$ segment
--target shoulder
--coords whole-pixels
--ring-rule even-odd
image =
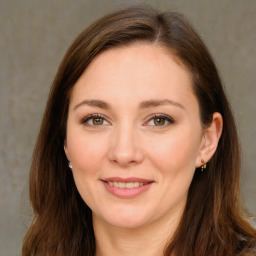
[[[242,245],[241,244],[238,250],[236,250],[236,254],[234,255],[241,256],[256,256],[256,244],[250,245],[249,246],[244,244],[243,242]]]
[[[238,253],[238,255],[245,256],[256,256],[256,218],[249,218],[251,219],[247,219],[247,220],[250,224],[254,230],[255,231],[255,235],[251,237],[252,236],[248,236],[240,235],[239,238],[240,242],[239,243],[239,247],[237,251]]]

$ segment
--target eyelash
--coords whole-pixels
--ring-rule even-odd
[[[102,122],[106,121],[108,122],[104,116],[100,114],[92,114],[90,115],[89,115],[82,119],[81,123],[86,125],[89,126],[94,126],[94,127],[103,125],[104,124],[98,125],[90,124],[88,123],[90,120],[94,121],[92,120],[99,119],[104,121]]]
[[[148,122],[153,121],[154,123],[155,124],[154,120],[159,119],[165,120],[163,121],[166,122],[162,125],[157,126],[157,125],[149,125],[151,126],[158,127],[160,128],[165,127],[169,125],[174,124],[174,122],[175,122],[173,118],[167,115],[163,114],[154,114],[154,115],[150,117],[146,123],[150,123]]]
[[[148,120],[144,123],[145,125],[143,126],[147,126],[147,124],[151,121],[155,121],[153,120],[159,119],[164,121],[164,123],[163,125],[148,125],[150,126],[161,127],[165,127],[169,125],[174,123],[175,122],[173,118],[167,115],[163,114],[155,114],[148,118]],[[106,121],[108,122],[104,115],[98,114],[91,114],[82,119],[81,123],[92,127],[101,126],[105,124],[98,124],[100,125],[92,124],[87,123],[91,120],[94,121],[92,120],[98,119],[104,121],[102,122]],[[165,123],[168,122],[167,124]],[[155,124],[155,122],[153,123]]]

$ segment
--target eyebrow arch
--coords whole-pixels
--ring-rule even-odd
[[[156,107],[164,105],[171,105],[185,109],[183,105],[179,103],[169,99],[157,100],[152,100],[154,99],[150,100],[144,101],[140,103],[139,107],[143,109],[146,108]],[[103,109],[110,109],[110,105],[107,103],[103,101],[99,100],[84,100],[75,106],[74,109],[75,110],[79,107],[83,105],[87,105],[93,107],[97,107]]]
[[[165,99],[161,100],[152,100],[144,101],[140,103],[140,108],[147,108],[160,106],[165,105],[172,105],[178,107],[179,107],[185,110],[184,106],[181,104],[172,100],[168,99]]]
[[[104,109],[108,109],[110,108],[109,104],[106,103],[106,102],[99,100],[85,100],[81,102],[74,107],[74,111],[75,110],[79,107],[83,105],[87,105],[92,107],[96,107]]]

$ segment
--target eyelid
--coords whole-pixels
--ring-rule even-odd
[[[175,123],[175,121],[171,116],[164,114],[160,113],[162,114],[153,114],[148,117],[146,123],[145,121],[143,125],[146,126],[146,124],[150,122],[151,120],[159,118],[166,120],[169,123],[161,126],[154,126],[159,128],[164,127],[165,127],[171,124]],[[154,127],[153,125],[149,125],[149,126],[153,126]]]
[[[94,113],[96,114],[90,114],[82,118],[81,123],[81,124],[85,124],[87,123],[87,126],[91,126],[96,127],[97,125],[92,125],[88,124],[87,122],[91,119],[96,118],[102,119],[110,124],[110,123],[107,118],[103,115],[98,113]],[[104,124],[103,125],[99,125],[97,126],[103,126]]]
[[[157,113],[159,114],[151,114],[151,115],[147,117],[147,119],[143,124],[143,126],[149,126],[161,128],[161,127],[165,127],[169,125],[174,123],[176,121],[170,116],[165,114],[159,113],[161,114]],[[104,126],[107,124],[96,125],[88,124],[88,122],[90,119],[97,118],[102,119],[108,123],[109,124],[111,124],[109,120],[103,115],[98,113],[94,113],[96,114],[90,114],[82,118],[82,119],[80,122],[80,123],[91,127]],[[158,119],[156,118],[163,119],[169,123],[166,124],[157,126],[155,125],[148,125],[149,122],[154,119]]]

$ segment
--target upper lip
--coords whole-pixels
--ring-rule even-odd
[[[148,183],[153,182],[153,180],[146,179],[134,177],[123,178],[119,177],[108,177],[110,178],[106,178],[102,179],[102,181],[107,182],[125,182],[123,183],[133,182]]]

